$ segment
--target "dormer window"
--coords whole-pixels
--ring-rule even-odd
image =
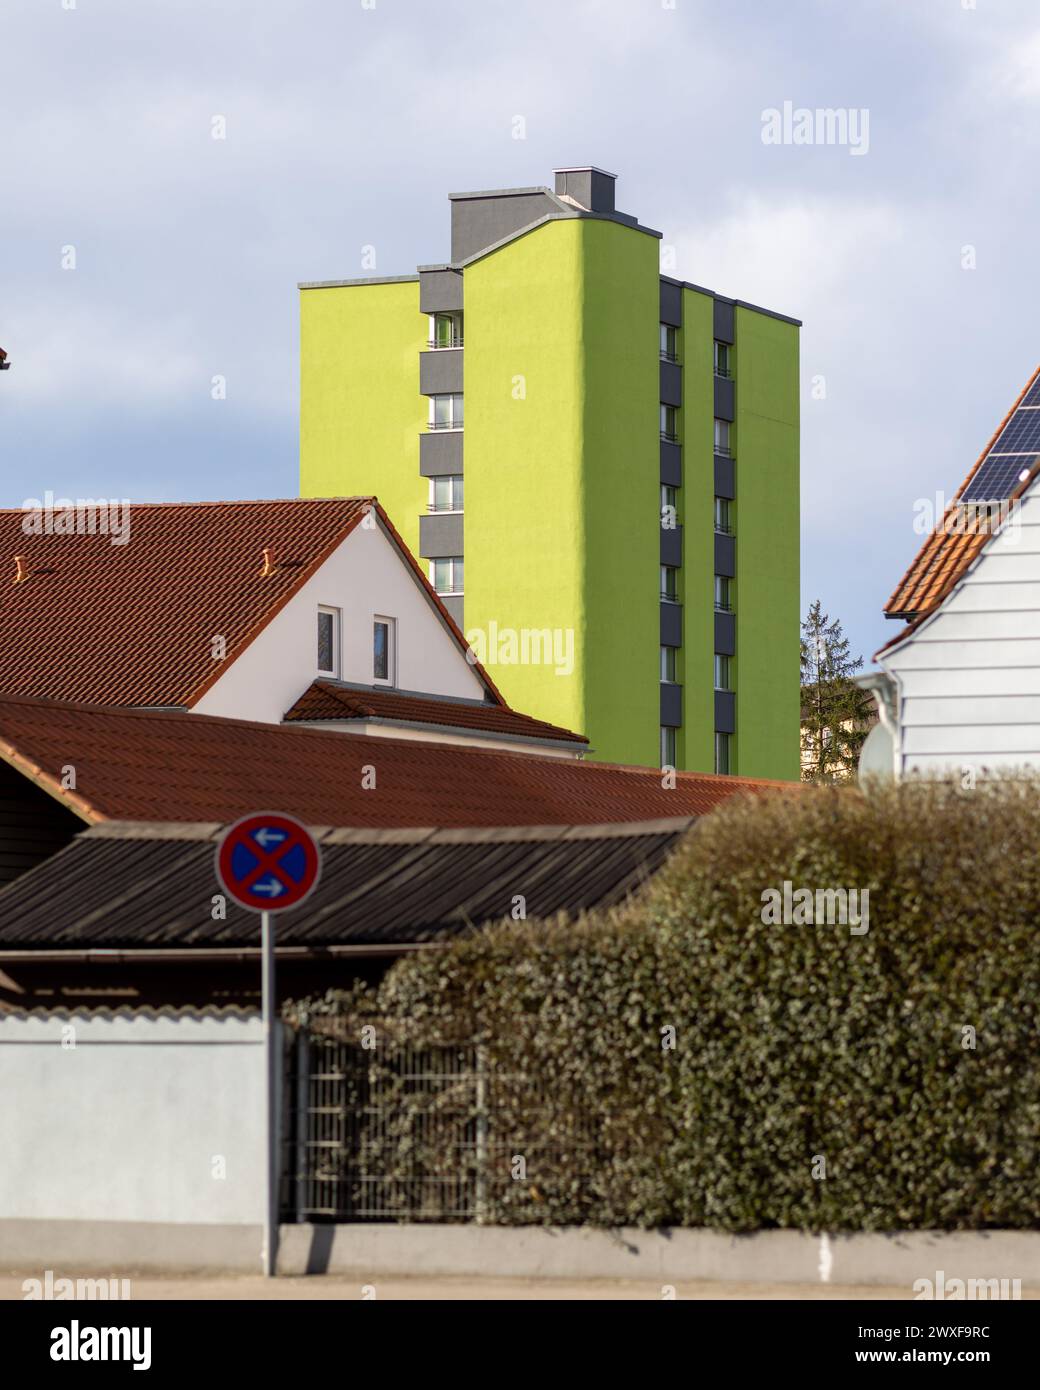
[[[338,608],[319,606],[317,614],[317,667],[319,674],[335,677],[339,678],[340,644],[340,612]]]

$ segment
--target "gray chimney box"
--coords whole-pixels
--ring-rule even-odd
[[[590,211],[605,213],[615,213],[615,184],[617,175],[593,166],[578,166],[554,170],[555,180],[555,191],[557,195],[566,195],[582,207]]]

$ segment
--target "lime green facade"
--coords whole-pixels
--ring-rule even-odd
[[[587,735],[597,760],[655,766],[662,760],[664,724],[673,728],[677,768],[716,771],[719,698],[714,690],[717,651],[714,421],[719,400],[715,364],[718,296],[674,280],[669,303],[682,305],[675,366],[665,368],[660,352],[665,286],[659,273],[659,235],[612,211],[586,211],[541,189],[452,196],[471,202],[457,237],[453,205],[453,262],[420,272],[459,284],[460,376],[466,421],[454,445],[465,487],[464,514],[454,520],[465,565],[464,596],[445,599],[512,707]],[[733,376],[730,436],[737,482],[731,510],[735,534],[735,644],[731,664],[729,772],[799,780],[798,324],[728,299]],[[412,551],[427,558],[447,553],[430,544],[430,480],[419,472],[420,443],[432,405],[419,389],[419,357],[430,339],[429,299],[418,278],[301,288],[301,490],[304,495],[377,494]],[[662,596],[664,450],[661,415],[667,370],[682,383],[670,464],[681,450],[681,482],[675,495],[682,542],[675,603],[666,614]],[[673,649],[682,707],[662,683],[663,643]],[[505,236],[494,235],[495,219],[511,217],[521,225]]]
[[[420,393],[416,369],[417,354],[427,344],[428,320],[419,311],[416,279],[308,289],[301,294],[300,326],[301,378],[300,431],[301,494],[305,496],[377,495],[410,549],[419,554],[419,514],[426,509],[427,488],[416,467],[417,438],[427,419],[427,401]]]
[[[678,431],[683,453],[683,481],[679,493],[679,519],[683,527],[682,603],[683,617],[680,674],[683,687],[683,723],[677,737],[677,765],[692,771],[714,772],[714,614],[713,610],[714,536],[713,429],[714,409],[713,296],[686,288],[682,292],[682,326],[678,342],[682,374],[682,404]]]
[[[737,459],[736,542],[736,757],[738,769],[754,767],[756,776],[793,780],[800,778],[800,756],[797,736],[800,725],[800,591],[798,557],[800,517],[799,478],[799,373],[798,328],[790,323],[737,306],[736,311],[736,393],[735,454]]]

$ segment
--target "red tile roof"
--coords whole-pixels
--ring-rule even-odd
[[[95,704],[191,707],[373,508],[463,651],[466,642],[375,498],[335,498],[187,503],[131,503],[129,543],[113,545],[110,535],[27,535],[24,510],[0,510],[0,691]],[[228,656],[218,664],[212,657],[212,638],[223,636]],[[496,699],[502,700],[483,667],[476,670]],[[15,556],[22,556],[27,577],[17,583]],[[264,576],[264,549],[272,552],[273,571]]]
[[[372,720],[457,727],[490,734],[511,735],[525,738],[587,744],[588,740],[579,734],[495,704],[410,695],[389,689],[376,691],[351,687],[331,680],[320,679],[315,681],[285,715],[286,722]]]
[[[992,524],[985,515],[972,506],[962,507],[959,501],[1010,418],[1040,375],[1038,366],[993,434],[962,484],[944,516],[942,525],[929,534],[917,555],[884,607],[886,617],[918,619],[933,611],[959,580],[995,532]],[[1030,478],[1016,489],[1015,498],[1022,495],[1036,471],[1035,466],[1030,472]],[[904,630],[892,642],[899,641],[907,634]]]
[[[476,827],[626,822],[705,814],[736,792],[798,785],[679,772],[674,789],[663,789],[660,771],[509,752],[225,719],[181,712],[83,706],[0,696],[0,757],[91,821],[112,819],[225,823],[256,809],[281,809],[311,824],[347,827]],[[75,791],[61,792],[62,768],[75,767]],[[375,787],[365,788],[366,769],[375,769]]]

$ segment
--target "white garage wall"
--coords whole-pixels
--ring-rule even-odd
[[[1020,504],[1017,520],[993,538],[938,611],[903,644],[878,660],[897,680],[902,772],[959,771],[966,767],[993,769],[1040,765],[1040,501],[1034,487]]]
[[[193,1017],[0,1016],[0,1220],[257,1224],[264,1218],[264,1058],[261,1020],[200,1014]],[[62,1046],[70,1028],[75,1047]],[[215,1176],[222,1157],[226,1177]]]
[[[341,679],[372,685],[373,620],[375,616],[396,618],[397,667],[396,683],[401,689],[480,700],[484,698],[484,687],[391,540],[377,527],[358,526],[194,707],[194,712],[276,723],[318,676],[316,645],[318,607],[325,606],[341,609]]]

